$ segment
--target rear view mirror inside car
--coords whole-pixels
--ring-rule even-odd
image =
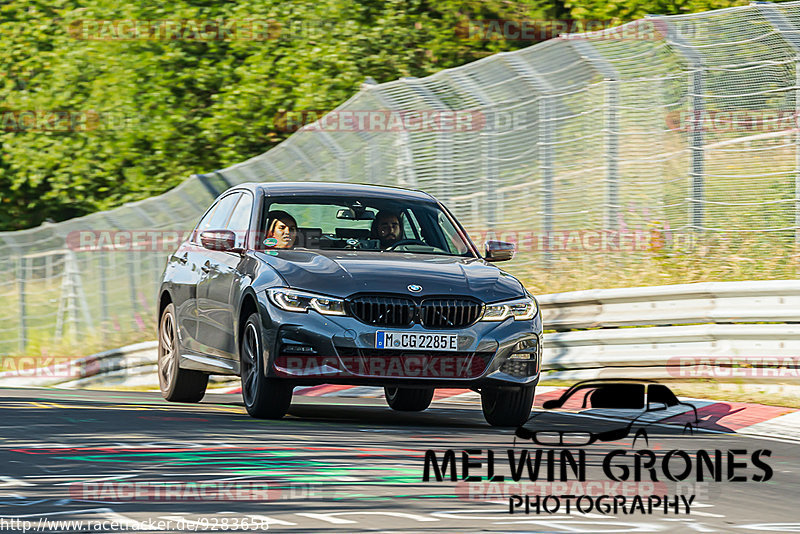
[[[344,208],[337,211],[336,219],[353,220],[375,220],[375,212],[367,209]]]

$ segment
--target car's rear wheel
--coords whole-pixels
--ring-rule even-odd
[[[174,305],[170,302],[162,313],[159,323],[158,356],[157,364],[159,384],[162,395],[166,400],[176,402],[198,402],[204,397],[208,381],[208,375],[199,371],[179,368],[179,362],[181,353]]]
[[[520,426],[529,419],[535,392],[535,386],[514,388],[484,388],[481,392],[481,401],[483,413],[486,420],[491,426]]]
[[[385,387],[385,397],[388,405],[393,409],[399,411],[422,411],[428,408],[433,398],[434,392],[434,388],[413,388]]]
[[[246,322],[240,344],[240,354],[242,393],[245,406],[247,411],[252,417],[264,419],[280,419],[286,414],[291,403],[293,387],[285,381],[273,378],[267,378],[264,369],[262,342],[261,334],[262,330],[260,317],[257,313],[253,313]]]

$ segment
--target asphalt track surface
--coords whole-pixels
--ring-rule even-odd
[[[390,532],[707,532],[800,531],[800,454],[797,443],[726,433],[700,433],[690,436],[650,432],[648,448],[659,454],[675,448],[686,451],[707,450],[771,450],[767,462],[775,472],[769,482],[704,482],[688,488],[696,495],[690,513],[614,514],[564,512],[564,504],[556,514],[510,514],[507,496],[484,496],[485,483],[422,481],[424,451],[456,449],[460,472],[460,450],[491,449],[503,457],[509,448],[534,450],[535,444],[513,440],[513,429],[492,429],[483,420],[479,406],[436,403],[426,412],[413,414],[393,412],[380,399],[296,398],[289,415],[282,421],[260,421],[247,417],[239,395],[210,394],[198,405],[166,403],[157,393],[84,391],[43,389],[3,389],[0,398],[0,452],[4,469],[0,476],[0,531],[22,531],[23,520],[30,531],[62,532],[77,531],[55,521],[84,520],[83,531],[108,532],[159,530],[209,532],[348,532],[367,531]],[[149,496],[130,497],[126,490],[133,483],[191,488],[193,482],[235,482],[237,488],[270,486],[257,500],[230,499],[230,493],[195,500],[191,491],[169,498]],[[630,439],[586,447],[589,463],[587,480],[608,481],[596,464],[612,449],[625,449],[630,453],[645,446]],[[655,486],[636,486],[646,492],[676,494],[676,484],[660,482]],[[497,461],[499,471],[508,472],[507,459]],[[757,473],[750,462],[743,474]],[[568,491],[587,490],[587,486],[572,487]],[[565,488],[547,486],[558,494]]]

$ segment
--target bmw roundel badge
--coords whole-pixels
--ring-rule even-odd
[[[412,292],[420,292],[422,289],[422,287],[418,285],[413,284],[407,286],[407,289]]]

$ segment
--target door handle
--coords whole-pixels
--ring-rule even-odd
[[[201,266],[201,270],[205,273],[208,273],[212,270],[212,266],[209,259]]]

